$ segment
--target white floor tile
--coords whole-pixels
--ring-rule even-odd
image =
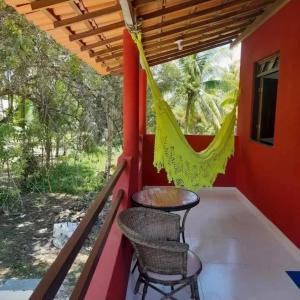
[[[201,199],[199,205],[191,210],[188,216],[186,224],[186,239],[190,246],[200,257],[203,263],[203,270],[198,279],[200,295],[202,300],[300,300],[300,291],[284,271],[291,270],[300,270],[300,251],[290,250],[276,230],[271,230],[261,216],[251,209],[251,205],[245,205],[245,201],[238,191],[231,189],[211,189],[203,189],[199,193]],[[132,291],[135,284],[137,273],[129,279],[127,300],[136,300],[141,299],[141,294],[134,296]],[[188,287],[176,295],[176,299],[183,300],[190,299],[190,291]],[[162,299],[161,295],[149,288],[146,300]]]

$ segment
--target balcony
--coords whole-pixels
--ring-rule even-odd
[[[245,197],[235,186],[237,161],[234,156],[229,162],[226,174],[219,176],[216,182],[217,187],[199,190],[199,194],[201,199],[200,204],[191,210],[188,216],[186,224],[186,239],[191,249],[197,253],[203,262],[203,270],[199,277],[199,287],[201,299],[209,300],[218,299],[226,300],[239,299],[266,299],[279,300],[283,299],[296,300],[299,296],[299,291],[286,272],[300,269],[300,256],[298,248]],[[34,293],[31,299],[41,299],[41,294],[46,299],[52,299],[60,285],[72,261],[76,256],[93,220],[91,215],[96,216],[110,193],[114,191],[114,197],[113,204],[106,221],[101,230],[90,256],[74,289],[71,299],[117,299],[137,300],[141,298],[140,294],[134,295],[133,290],[137,277],[137,271],[131,274],[130,269],[132,250],[128,242],[121,234],[115,222],[115,216],[120,212],[131,205],[130,197],[132,181],[140,181],[141,187],[152,185],[166,185],[165,173],[157,174],[151,163],[153,156],[153,136],[146,135],[140,140],[141,144],[140,150],[143,154],[140,158],[138,179],[132,175],[132,159],[124,156],[120,158],[118,168],[109,183],[99,195],[83,220],[79,231],[74,234]],[[189,142],[198,150],[206,147],[212,137],[194,136],[188,136]],[[189,299],[190,295],[189,287],[176,294],[176,299]],[[160,295],[149,287],[146,299],[156,300],[161,299]]]
[[[190,211],[186,224],[186,241],[192,250],[196,252],[203,262],[203,270],[198,279],[200,298],[206,300],[220,299],[224,300],[243,299],[265,299],[280,300],[285,299],[294,300],[299,299],[299,291],[285,272],[300,267],[300,257],[298,251],[274,225],[269,221],[250,203],[246,197],[235,188],[212,188],[199,191],[200,199],[200,204]],[[126,300],[141,300],[142,286],[139,294],[135,295],[133,293],[138,274],[137,270],[130,276]],[[190,299],[190,288],[186,287],[175,295],[176,299],[181,300]],[[146,299],[159,300],[163,296],[149,287]],[[159,287],[168,291],[170,287]]]
[[[139,69],[139,54],[124,24],[134,23],[129,14],[133,11],[138,12],[134,19],[146,20],[141,27],[148,41],[146,46],[147,58],[152,66],[233,41],[243,41],[241,67],[241,99],[239,105],[236,146],[236,154],[229,162],[225,175],[220,175],[215,183],[216,187],[235,187],[206,189],[200,191],[201,203],[191,211],[187,221],[187,241],[202,259],[204,266],[198,282],[203,300],[268,300],[299,300],[299,290],[285,272],[291,270],[300,270],[300,264],[299,203],[299,109],[299,60],[299,1],[250,1],[254,6],[243,5],[244,1],[212,1],[216,7],[208,7],[205,1],[169,1],[157,9],[155,1],[133,1],[136,10],[124,10],[124,16],[118,4],[89,12],[70,1],[59,1],[62,6],[56,7],[57,1],[34,1],[32,5],[17,1],[6,0],[22,14],[50,33],[60,43],[86,61],[101,74],[124,74],[123,130],[123,144],[124,152],[120,159],[116,173],[94,202],[79,226],[31,297],[36,300],[53,298],[72,264],[97,216],[109,196],[113,193],[113,206],[102,228],[89,258],[70,299],[123,300],[127,296],[127,300],[140,299],[132,294],[136,273],[129,278],[132,250],[127,240],[122,236],[115,223],[115,216],[130,206],[131,194],[147,185],[166,185],[167,181],[164,172],[157,174],[153,166],[153,136],[145,135],[146,99],[146,79],[143,70]],[[257,61],[280,50],[281,60],[274,147],[254,143],[249,137],[251,118],[253,86],[253,67]],[[212,138],[187,136],[189,142],[197,152],[206,147]],[[186,33],[187,25],[189,30],[185,50],[179,53],[174,41]],[[109,13],[106,26],[95,21],[95,16],[104,16]],[[106,48],[92,55],[82,52],[98,47],[99,43]],[[161,297],[149,289],[148,299],[155,300]],[[178,299],[189,299],[189,290],[183,290]],[[93,24],[88,23],[86,28],[77,27],[78,23],[87,23],[86,20],[94,20]],[[199,18],[210,13],[210,18],[195,22],[194,18]],[[105,34],[113,29],[118,30],[115,36]],[[237,21],[240,26],[237,32],[232,27]],[[204,34],[208,34],[208,39],[201,42]],[[163,23],[161,17],[169,15]],[[159,33],[147,34],[158,29]],[[96,40],[84,39],[93,36]],[[130,1],[119,1],[128,5]],[[241,19],[235,19],[239,13]],[[147,18],[153,20],[147,24]],[[82,43],[74,43],[80,39]],[[169,31],[166,27],[173,26]]]

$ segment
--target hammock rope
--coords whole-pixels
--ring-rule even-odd
[[[153,106],[156,117],[155,142],[154,149],[154,165],[159,173],[160,169],[165,169],[169,182],[174,182],[175,186],[188,188],[195,191],[202,187],[208,187],[212,186],[218,174],[223,173],[224,175],[228,159],[234,154],[234,128],[236,120],[236,102],[231,112],[225,117],[221,127],[207,148],[199,152],[194,151],[184,136],[168,103],[164,100],[158,87],[154,79],[146,58],[141,40],[141,33],[131,32],[132,37],[136,44],[139,51],[142,66],[146,73],[149,86],[151,90],[153,98]]]

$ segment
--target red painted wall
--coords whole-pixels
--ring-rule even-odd
[[[300,0],[293,0],[242,43],[241,74],[241,97],[239,105],[237,160],[236,176],[237,180],[237,187],[275,224],[300,248],[300,114],[300,19]],[[254,62],[271,55],[280,50],[280,67],[277,103],[274,146],[272,147],[256,143],[250,139],[250,131],[253,91]]]
[[[154,135],[148,135],[143,136],[143,163],[142,161],[143,168],[143,172],[142,177],[144,186],[149,185],[154,185],[158,186],[169,185],[166,175],[164,171],[157,173],[157,169],[153,166],[154,148]],[[215,182],[215,186],[235,186],[235,170],[236,160],[234,155],[229,161],[228,166],[227,164],[226,174],[220,174]],[[206,148],[213,138],[210,136],[206,136],[190,135],[186,138],[195,151],[200,151]]]

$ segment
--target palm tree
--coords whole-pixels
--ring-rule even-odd
[[[238,86],[238,63],[233,61],[229,48],[221,48],[207,51],[203,53],[191,55],[174,62],[168,63],[157,67],[154,71],[154,75],[165,98],[171,106],[185,133],[214,134],[220,127],[223,119],[234,101],[236,97]],[[223,66],[221,62],[227,60],[229,65]]]
[[[184,129],[186,134],[190,133],[196,127],[199,120],[205,128],[212,126],[216,131],[220,126],[220,121],[221,115],[219,107],[216,105],[214,96],[207,91],[207,87],[211,85],[211,74],[212,72],[211,63],[213,52],[208,52],[199,59],[196,53],[179,61],[184,80],[183,81],[181,95],[185,95],[186,101],[184,125]]]

